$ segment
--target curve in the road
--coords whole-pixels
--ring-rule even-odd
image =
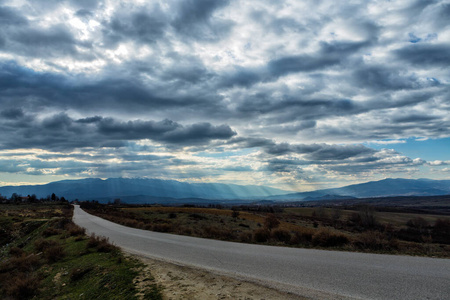
[[[107,237],[115,244],[127,251],[144,256],[161,259],[211,270],[258,282],[290,292],[315,298],[334,297],[368,299],[450,299],[450,260],[432,258],[358,253],[266,246],[220,241],[153,232],[126,227],[97,217],[84,212],[79,206],[75,206],[73,219],[76,224],[85,228],[91,233]]]

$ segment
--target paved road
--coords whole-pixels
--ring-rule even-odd
[[[329,251],[266,246],[226,242],[153,232],[125,227],[85,213],[79,206],[75,206],[73,221],[93,233],[107,237],[115,244],[129,252],[153,258],[163,259],[185,265],[190,265],[241,278],[258,282],[297,294],[321,299],[325,298],[388,299],[450,299],[450,259],[442,259]]]

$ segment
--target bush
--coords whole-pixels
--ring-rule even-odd
[[[435,223],[435,224],[432,230],[432,237],[434,242],[446,244],[450,244],[450,220],[440,219],[438,219]]]
[[[336,247],[341,246],[346,244],[350,241],[349,240],[347,236],[343,234],[333,232],[328,229],[321,229],[312,236],[312,244],[316,246],[329,247]]]
[[[26,272],[30,272],[35,270],[39,265],[39,257],[36,255],[32,254],[27,256],[23,255],[19,257],[12,257],[8,260],[5,261],[0,264],[0,273],[12,272],[13,271]]]
[[[55,262],[64,258],[65,254],[64,249],[61,245],[57,244],[58,245],[54,245],[44,250],[44,257],[50,262]]]
[[[94,235],[96,234],[92,234],[89,238],[88,242],[87,243],[87,248],[96,248],[98,252],[112,252],[112,251],[117,249],[117,247],[109,243],[109,239],[105,237],[99,237]]]
[[[18,257],[23,256],[25,254],[24,250],[18,247],[11,247],[9,251],[9,253],[11,256]]]
[[[312,230],[306,230],[302,231],[296,231],[291,238],[290,244],[303,244],[308,245],[310,244],[312,240],[313,232]]]
[[[354,240],[354,245],[358,248],[362,250],[373,250],[377,251],[382,250],[394,250],[398,249],[399,245],[397,239],[390,239],[384,234],[377,231],[368,231],[359,235],[355,241]]]
[[[72,269],[70,273],[70,277],[71,281],[77,281],[81,279],[84,275],[90,272],[93,268],[92,267],[89,267],[85,268],[78,268]]]
[[[272,232],[272,237],[276,240],[285,243],[289,243],[291,239],[291,235],[289,232],[289,231],[282,229],[277,229]]]
[[[173,230],[173,226],[170,224],[155,224],[152,226],[152,230],[158,232],[172,232]]]
[[[47,237],[60,234],[61,232],[62,231],[52,227],[50,227],[46,229],[45,229],[42,234],[45,237]]]
[[[222,228],[215,226],[207,226],[203,228],[203,236],[208,238],[212,238],[226,240],[231,240],[236,238],[236,237],[233,231],[229,229]]]
[[[85,228],[80,227],[72,222],[66,225],[66,229],[68,232],[70,236],[83,236],[87,233],[86,232]]]
[[[268,214],[264,221],[264,226],[266,229],[270,231],[271,230],[278,227],[280,223],[278,219],[276,218],[274,214]]]
[[[250,243],[252,240],[253,236],[251,232],[242,232],[239,236],[239,240],[242,242],[246,243]]]
[[[34,246],[37,251],[43,251],[53,246],[57,245],[57,242],[53,240],[51,240],[41,239],[43,238],[39,239],[34,242]]]
[[[267,242],[270,236],[270,232],[266,229],[262,228],[263,229],[259,229],[255,230],[253,236],[255,241],[260,243]]]
[[[29,299],[33,297],[38,293],[38,289],[40,284],[38,277],[36,275],[24,274],[19,274],[9,280],[5,283],[5,290],[6,294],[14,299]]]
[[[378,226],[379,224],[375,213],[375,209],[372,206],[368,205],[362,205],[358,207],[358,213],[356,213],[352,214],[349,218],[349,222],[362,227],[365,228],[374,228]]]

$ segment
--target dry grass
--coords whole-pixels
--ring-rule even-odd
[[[362,206],[357,210],[348,210],[321,208],[289,208],[284,211],[280,210],[268,209],[248,210],[208,208],[204,207],[163,207],[159,206],[143,207],[110,208],[106,205],[89,211],[92,213],[118,223],[132,227],[156,231],[240,242],[298,246],[299,247],[331,248],[356,251],[449,257],[450,253],[445,245],[450,245],[450,220],[445,216],[438,218],[413,214],[403,214],[402,223],[394,222],[389,222],[388,216],[395,218],[398,213],[377,212],[372,207]],[[414,217],[406,220],[405,216]]]

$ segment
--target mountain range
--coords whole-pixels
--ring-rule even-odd
[[[46,197],[54,193],[58,196],[63,196],[69,200],[97,200],[101,202],[107,202],[117,198],[129,203],[205,203],[209,200],[236,202],[230,200],[243,200],[254,201],[258,200],[287,201],[336,200],[358,198],[404,196],[433,196],[450,194],[450,180],[410,179],[387,179],[337,188],[325,189],[307,192],[293,193],[289,191],[262,186],[213,183],[191,183],[168,180],[137,178],[114,178],[106,179],[90,178],[88,179],[58,181],[42,185],[5,186],[0,188],[0,194],[8,197],[13,193],[24,195],[36,194],[37,198]]]
[[[395,179],[388,178],[383,180],[351,185],[339,188],[325,189],[307,192],[293,193],[282,195],[271,196],[266,199],[275,200],[301,200],[305,201],[314,200],[324,200],[360,198],[383,197],[408,196],[434,196],[450,194],[450,180],[412,179],[403,179],[399,178]]]
[[[8,186],[0,187],[0,194],[9,197],[12,193],[16,193],[20,195],[27,195],[36,194],[37,198],[45,197],[54,193],[58,196],[63,196],[67,199],[72,200],[76,199],[83,200],[98,200],[102,202],[107,202],[116,198],[120,198],[130,203],[135,202],[141,203],[150,202],[152,203],[158,200],[168,201],[172,199],[195,198],[210,199],[214,200],[223,199],[237,199],[264,198],[270,196],[287,194],[289,191],[262,186],[242,185],[214,183],[190,183],[168,180],[137,178],[110,178],[105,180],[97,178],[90,178],[78,180],[64,180],[41,185]]]

